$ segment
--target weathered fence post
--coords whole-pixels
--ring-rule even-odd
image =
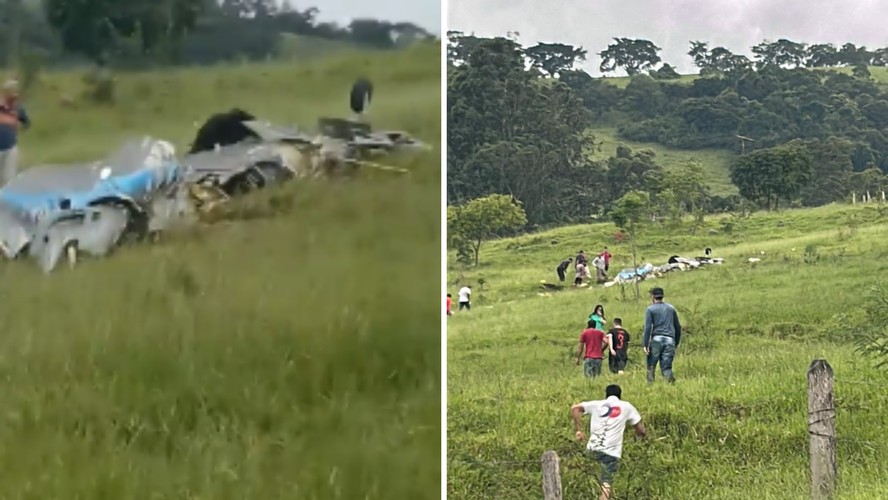
[[[545,452],[542,456],[543,492],[544,500],[562,500],[562,489],[560,473],[559,458],[557,454],[553,449]]]
[[[837,474],[836,444],[836,414],[834,400],[834,373],[827,360],[818,360],[812,361],[807,373],[808,391],[808,425],[811,480],[811,497],[816,500],[831,499],[834,493]]]

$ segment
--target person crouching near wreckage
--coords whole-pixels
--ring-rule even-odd
[[[588,275],[588,270],[587,266],[588,262],[587,257],[584,251],[581,249],[575,259],[576,265],[575,264],[576,273],[574,282],[574,286],[576,287],[581,285],[584,278]]]
[[[2,100],[0,100],[0,177],[0,187],[4,186],[17,175],[18,167],[18,150],[17,143],[19,129],[27,129],[30,125],[30,119],[19,101],[18,82],[14,79],[9,79],[2,85]]]

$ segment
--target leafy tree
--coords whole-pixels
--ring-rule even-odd
[[[99,62],[108,56],[123,38],[135,38],[139,43],[143,52],[148,53],[165,45],[174,45],[182,41],[187,32],[194,27],[198,16],[205,5],[204,0],[45,0],[47,18],[52,26],[59,32],[66,47]]]
[[[755,55],[760,68],[769,66],[784,67],[798,67],[802,66],[807,55],[807,48],[806,44],[794,42],[786,39],[780,39],[775,42],[765,41],[753,47],[752,51]]]
[[[732,71],[741,71],[751,68],[751,61],[745,56],[735,54],[728,50],[722,47],[708,48],[708,42],[691,41],[691,48],[688,53],[694,61],[694,63],[700,70],[700,74],[704,76],[716,74],[721,74]]]
[[[586,132],[591,117],[579,97],[570,86],[559,80],[543,79],[538,71],[525,69],[525,50],[515,41],[503,38],[471,38],[465,47],[459,37],[452,37],[450,50],[462,63],[448,71],[448,202],[453,205],[493,193],[507,193],[522,201],[529,220],[535,224],[570,220],[582,217],[592,198],[588,185],[596,173],[584,154],[594,138]]]
[[[613,204],[610,214],[612,220],[616,226],[624,230],[629,235],[633,261],[633,269],[638,269],[637,250],[637,238],[639,229],[647,219],[651,203],[650,196],[647,192],[639,191],[632,191],[624,195]],[[638,280],[635,280],[635,297],[638,301],[640,294]]]
[[[872,57],[871,53],[864,47],[858,47],[852,43],[844,43],[838,53],[839,60],[840,64],[849,66],[864,65],[868,65]]]
[[[834,44],[814,44],[808,47],[805,65],[810,68],[823,67],[831,67],[838,66],[840,62],[839,53]]]
[[[614,38],[615,42],[611,44],[598,55],[603,59],[599,70],[604,73],[612,72],[621,67],[630,77],[644,71],[648,70],[662,61],[658,54],[661,49],[648,40],[624,38]]]
[[[495,194],[472,200],[462,207],[448,207],[448,237],[453,247],[458,249],[470,247],[475,267],[479,264],[480,249],[484,239],[494,236],[502,232],[513,232],[524,226],[527,222],[527,218],[523,208],[508,195]]]
[[[877,368],[883,368],[888,367],[888,321],[888,287],[883,283],[878,283],[872,287],[866,297],[865,304],[866,319],[860,332],[854,340],[858,351],[873,360]]]
[[[394,45],[393,32],[393,25],[387,22],[374,19],[355,19],[350,22],[349,28],[352,37],[354,41],[376,47],[381,48],[389,48]]]
[[[797,194],[811,182],[814,173],[813,160],[807,149],[796,141],[785,145],[766,149],[761,149],[737,158],[731,170],[731,179],[745,198],[757,202],[764,201],[768,209],[779,208],[779,199],[789,199]]]
[[[695,161],[690,161],[674,169],[664,172],[662,180],[663,188],[670,191],[674,194],[674,200],[681,212],[693,214],[698,223],[703,222],[704,207],[710,196],[710,191],[707,184],[703,165]]]
[[[536,45],[525,50],[525,54],[530,60],[533,67],[539,69],[545,74],[553,78],[562,73],[572,70],[577,63],[586,60],[587,51],[581,47],[576,47],[569,45],[558,43],[539,43]]]
[[[608,191],[614,200],[634,191],[648,191],[658,185],[663,173],[662,167],[655,163],[655,153],[648,149],[634,152],[627,146],[620,144],[617,148],[615,156],[608,159],[605,180]]]
[[[674,67],[668,64],[664,63],[658,70],[651,71],[651,76],[658,80],[672,80],[679,79],[681,76],[675,69]]]

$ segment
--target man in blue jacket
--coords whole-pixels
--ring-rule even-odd
[[[664,290],[658,287],[651,290],[652,304],[648,306],[645,312],[645,318],[643,338],[644,351],[647,356],[647,383],[653,383],[656,366],[660,365],[661,373],[669,383],[674,383],[675,379],[672,370],[672,365],[676,349],[680,343],[681,333],[681,326],[677,312],[671,304],[663,302]]]
[[[18,150],[17,143],[19,130],[29,128],[30,120],[24,108],[20,105],[17,80],[9,79],[2,86],[2,99],[0,99],[0,178],[0,187],[5,186],[18,172]]]

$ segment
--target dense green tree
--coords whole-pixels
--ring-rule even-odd
[[[591,117],[576,92],[563,81],[542,79],[539,72],[525,68],[526,53],[519,44],[506,38],[470,39],[464,48],[458,35],[451,38],[451,53],[463,62],[450,71],[448,77],[448,202],[455,205],[491,193],[508,193],[521,200],[531,222],[537,224],[582,217],[590,196],[587,184],[595,174],[595,169],[589,166],[584,154],[594,138],[585,132]]]
[[[194,26],[205,4],[203,0],[46,0],[45,6],[48,21],[59,33],[68,49],[82,54],[96,61],[100,61],[111,53],[123,38],[134,38],[139,44],[143,52],[149,53],[166,45],[176,46]]]
[[[648,70],[662,61],[658,54],[661,49],[648,40],[624,38],[614,38],[614,42],[598,55],[603,59],[599,70],[604,73],[612,72],[621,67],[630,77],[644,71]]]
[[[523,227],[527,222],[526,214],[520,204],[507,195],[494,194],[472,200],[462,206],[452,206],[448,208],[448,239],[452,247],[458,251],[467,247],[471,248],[474,266],[478,266],[480,259],[480,249],[485,239],[501,234],[511,233]]]
[[[614,203],[610,212],[611,220],[620,228],[628,234],[630,243],[633,261],[633,269],[638,269],[637,247],[638,233],[648,219],[651,208],[651,198],[649,193],[642,191],[632,191],[625,194]],[[640,294],[638,280],[635,280],[635,299],[639,300]]]
[[[738,188],[741,195],[753,202],[763,202],[768,209],[777,209],[781,199],[789,200],[796,196],[813,180],[814,170],[814,161],[810,153],[804,145],[794,141],[794,142],[772,148],[758,150],[746,155],[742,155],[735,160],[731,170],[731,179]]]
[[[530,60],[533,67],[540,70],[546,75],[550,77],[554,77],[565,72],[573,70],[576,63],[586,61],[587,51],[581,47],[575,47],[570,45],[558,43],[540,43],[525,50],[525,54]]]

